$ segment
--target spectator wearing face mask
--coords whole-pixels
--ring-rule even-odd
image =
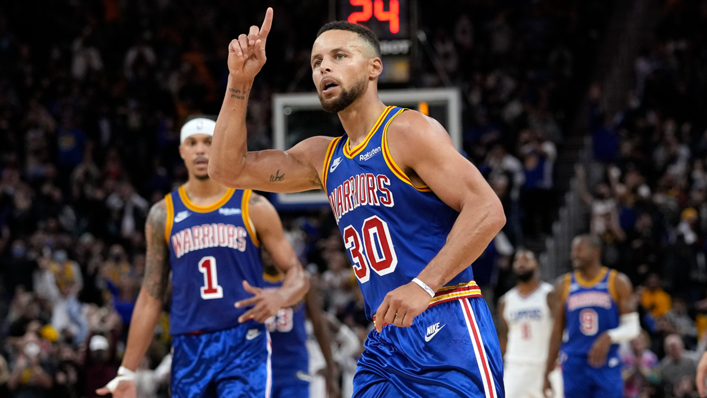
[[[53,371],[48,352],[42,348],[40,339],[35,333],[27,333],[21,341],[20,349],[15,359],[12,369],[10,377],[7,383],[8,389],[14,394],[13,398],[50,398],[50,391],[53,385]]]

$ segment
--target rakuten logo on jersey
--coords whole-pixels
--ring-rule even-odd
[[[361,154],[360,157],[360,161],[366,161],[368,160],[381,151],[381,147],[377,147],[364,154]]]
[[[188,253],[193,251],[215,247],[226,247],[244,252],[246,249],[246,245],[248,233],[245,228],[228,224],[218,223],[220,224],[206,224],[195,226],[181,230],[172,236],[171,241],[176,257],[179,258]]]
[[[336,219],[337,223],[343,215],[363,205],[372,206],[379,206],[394,207],[394,201],[392,193],[386,186],[390,186],[390,179],[385,175],[375,175],[371,173],[361,173],[363,174],[353,176],[346,180],[335,189],[328,195],[329,201]]]

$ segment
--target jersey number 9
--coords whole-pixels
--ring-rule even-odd
[[[580,320],[580,329],[583,334],[587,336],[591,336],[595,335],[598,331],[598,315],[596,311],[592,309],[585,309],[580,312],[579,316]]]

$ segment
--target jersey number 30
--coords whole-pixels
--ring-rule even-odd
[[[216,259],[212,256],[206,256],[201,259],[198,264],[198,268],[204,277],[204,285],[200,289],[201,298],[205,300],[214,299],[219,299],[223,297],[223,289],[218,283],[216,263]]]
[[[349,250],[353,263],[355,274],[360,283],[366,283],[370,278],[370,269],[382,276],[391,273],[395,270],[398,261],[391,238],[387,223],[377,216],[373,216],[366,219],[363,224],[361,231],[363,240],[356,229],[350,225],[346,227],[343,234],[346,249]]]

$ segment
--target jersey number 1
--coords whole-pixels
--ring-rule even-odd
[[[204,285],[200,289],[201,296],[203,300],[215,299],[219,299],[223,297],[223,289],[218,283],[217,275],[216,260],[213,256],[206,256],[201,259],[198,264],[199,271],[204,275]]]
[[[398,261],[391,238],[387,223],[377,216],[373,216],[366,219],[363,224],[362,229],[363,241],[356,229],[350,225],[344,229],[344,240],[346,249],[350,251],[355,274],[360,283],[366,283],[370,278],[370,267],[378,274],[382,276],[390,273],[394,271]]]

